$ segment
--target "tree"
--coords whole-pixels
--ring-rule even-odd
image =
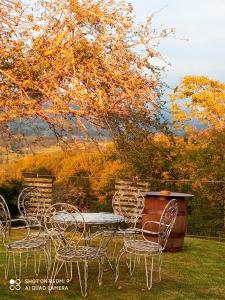
[[[216,129],[223,130],[225,125],[225,84],[215,80],[212,80],[204,76],[185,76],[182,81],[180,85],[171,96],[172,104],[172,114],[175,125],[179,129],[183,128],[186,132],[191,129],[191,130],[200,129],[198,125],[203,125],[202,128],[212,128]]]
[[[172,104],[172,114],[176,129],[181,129],[185,134],[176,139],[176,147],[179,149],[174,166],[178,170],[179,168],[186,178],[189,177],[195,180],[195,184],[203,179],[208,180],[222,180],[224,177],[224,166],[225,158],[224,154],[225,144],[225,84],[215,80],[212,80],[204,76],[185,76],[180,85],[171,96]]]
[[[118,120],[126,118],[133,112],[147,116],[151,124],[161,107],[161,93],[162,83],[160,79],[160,69],[152,63],[153,58],[161,55],[152,47],[159,39],[171,34],[174,30],[163,30],[158,34],[151,26],[152,18],[150,17],[145,25],[135,25],[132,13],[132,6],[121,0],[54,0],[40,1],[39,7],[27,13],[25,8],[19,0],[4,0],[7,4],[3,10],[3,2],[1,6],[0,22],[6,19],[7,25],[0,27],[1,44],[0,49],[0,130],[4,131],[6,127],[10,134],[10,125],[16,121],[16,129],[21,124],[26,123],[40,134],[40,121],[45,123],[58,139],[63,138],[78,128],[82,130],[88,134],[88,124],[97,128],[109,130],[113,136],[113,118]],[[13,16],[13,22],[10,17]]]

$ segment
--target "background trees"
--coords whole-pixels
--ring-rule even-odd
[[[14,132],[21,124],[20,133],[24,131],[24,127],[33,127],[33,131],[40,136],[41,130],[40,124],[45,123],[47,127],[58,138],[64,138],[79,129],[88,134],[91,125],[100,130],[107,129],[113,137],[116,119],[119,123],[121,119],[128,118],[133,113],[140,115],[138,123],[142,122],[142,115],[146,116],[150,125],[154,124],[162,104],[160,97],[162,85],[160,78],[160,69],[151,61],[160,54],[152,47],[160,37],[164,37],[173,32],[172,30],[163,30],[160,34],[152,29],[151,18],[143,25],[136,26],[133,19],[131,5],[119,0],[53,0],[41,1],[35,9],[27,11],[19,0],[14,2],[4,0],[7,4],[4,8],[2,3],[0,18],[3,23],[6,17],[7,25],[0,27],[1,44],[0,49],[0,79],[1,83],[0,98],[0,114],[1,132],[7,132],[8,136],[12,131],[11,124],[15,121]]]
[[[173,95],[171,95],[173,120],[174,120],[175,124],[179,129],[183,128],[186,133],[190,130],[200,131],[201,126],[203,130],[213,128],[217,130],[224,130],[225,122],[225,84],[215,80],[210,79],[205,76],[187,76],[183,78],[183,79],[179,87],[175,91]]]
[[[66,153],[70,156],[65,164],[62,182],[70,175],[79,174],[78,183],[81,184],[80,174],[87,174],[91,189],[86,195],[99,199],[112,191],[113,187],[110,177],[138,177],[162,182],[166,185],[166,180],[191,180],[188,190],[194,190],[199,199],[213,201],[214,194],[221,199],[224,193],[222,188],[215,192],[215,186],[205,189],[201,181],[224,180],[225,154],[225,84],[202,76],[186,76],[171,96],[171,110],[172,122],[164,121],[163,112],[165,101],[162,96],[165,87],[160,77],[162,71],[153,60],[161,55],[155,50],[159,39],[173,34],[173,30],[164,30],[157,32],[152,26],[152,17],[144,25],[136,25],[132,13],[132,7],[121,0],[54,0],[40,1],[34,9],[25,7],[20,0],[3,0],[0,4],[0,132],[1,136],[0,147],[17,152],[29,148],[31,142],[39,142],[45,135],[54,135],[60,141],[66,142],[72,146],[72,140],[78,131],[93,139],[93,130],[101,134],[106,132],[116,146],[109,151],[99,147],[102,153],[80,156],[71,152]],[[31,171],[44,170],[54,175],[59,175],[60,160],[64,159],[61,152],[54,154],[50,151],[43,157],[29,157],[16,166],[11,164],[5,166],[7,176],[14,169],[19,174],[26,169]],[[180,184],[167,187],[172,190],[183,191],[187,188]],[[154,184],[153,189],[164,189],[164,186]],[[88,177],[102,177],[92,180]],[[77,182],[69,182],[73,187]],[[72,188],[71,195],[77,190]]]
[[[224,179],[225,174],[224,169],[225,155],[224,157],[225,144],[225,140],[224,136],[225,132],[225,84],[218,81],[212,80],[204,76],[186,76],[182,81],[180,85],[171,97],[172,103],[172,113],[175,129],[182,133],[180,139],[184,139],[183,149],[186,149],[183,152],[183,156],[179,163],[185,162],[190,164],[187,170],[197,181],[199,177],[208,180],[219,180]]]

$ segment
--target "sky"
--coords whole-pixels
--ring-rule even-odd
[[[159,10],[165,8],[154,16],[153,23],[157,29],[161,25],[165,28],[175,28],[177,38],[172,38],[162,41],[159,49],[164,58],[171,63],[171,65],[165,75],[165,81],[173,88],[179,84],[183,76],[188,75],[204,75],[216,80],[225,81],[225,0],[128,0],[134,7],[134,13],[138,22],[144,21],[146,17]],[[188,41],[183,39],[188,39]]]

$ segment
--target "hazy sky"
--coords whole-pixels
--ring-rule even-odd
[[[181,38],[186,37],[189,41],[170,39],[162,43],[160,47],[161,52],[166,59],[170,61],[172,65],[166,77],[166,81],[173,86],[178,84],[182,76],[189,74],[201,75],[205,75],[211,78],[220,80],[225,82],[225,0],[128,0],[134,5],[136,17],[138,21],[144,21],[147,16],[156,11],[166,6],[161,12],[154,17],[156,27],[163,24],[163,27],[172,27],[176,29],[176,35]]]

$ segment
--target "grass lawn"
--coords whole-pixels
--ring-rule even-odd
[[[97,264],[94,263],[90,264],[88,283],[88,294],[87,299],[105,300],[109,299],[116,300],[124,299],[128,300],[167,299],[225,299],[225,243],[221,243],[213,241],[198,240],[186,238],[184,251],[179,253],[164,253],[163,258],[162,279],[159,283],[156,272],[152,288],[149,292],[146,287],[144,267],[143,263],[137,266],[135,273],[131,278],[128,272],[124,260],[121,263],[119,281],[115,284],[111,271],[106,269],[103,276],[103,283],[102,287],[98,287],[97,282]],[[82,299],[80,292],[77,274],[74,270],[73,280],[68,286],[68,290],[64,291],[54,291],[49,294],[48,291],[24,290],[26,285],[31,288],[37,284],[29,284],[25,285],[25,280],[32,279],[44,279],[44,266],[38,277],[32,274],[33,270],[31,263],[27,272],[25,270],[22,277],[21,291],[11,291],[9,288],[9,282],[4,280],[3,273],[4,252],[1,246],[0,289],[0,299],[4,300],[11,299],[37,299],[59,299],[63,300],[70,299]],[[65,279],[64,269],[58,276],[59,279]],[[11,271],[9,279],[14,277]]]

